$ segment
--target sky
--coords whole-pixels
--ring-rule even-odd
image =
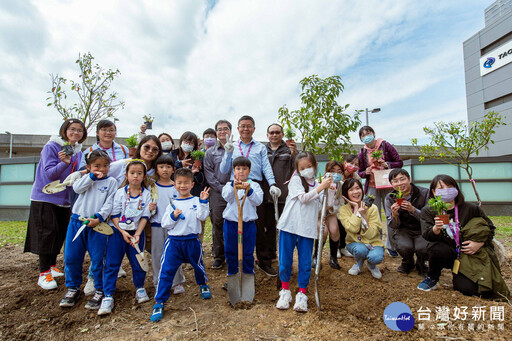
[[[300,79],[315,74],[324,77],[339,75],[345,88],[338,100],[339,105],[350,104],[348,111],[381,108],[380,112],[370,115],[370,123],[377,136],[398,145],[409,145],[412,137],[426,143],[422,128],[438,121],[467,120],[462,43],[484,27],[484,10],[495,1],[488,0],[423,1],[393,0],[330,1],[179,0],[150,0],[138,1],[98,0],[78,1],[73,0],[17,1],[0,0],[0,116],[3,129],[14,134],[56,134],[63,119],[54,107],[47,107],[52,73],[78,81],[79,70],[75,61],[80,53],[92,52],[95,62],[107,69],[119,69],[121,74],[111,85],[125,103],[125,108],[117,112],[118,136],[128,136],[139,131],[143,114],[155,116],[152,133],[168,132],[176,139],[188,129],[199,135],[220,119],[227,119],[235,125],[241,115],[252,115],[256,121],[255,139],[266,140],[266,126],[278,121],[278,109],[285,104],[291,110],[300,108]],[[357,134],[352,134],[354,143],[360,143]],[[68,96],[69,106],[75,98]]]

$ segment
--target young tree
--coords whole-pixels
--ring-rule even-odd
[[[352,153],[349,134],[357,129],[361,122],[357,110],[353,117],[346,113],[349,103],[343,106],[338,104],[336,100],[344,88],[340,76],[333,76],[323,79],[315,75],[301,79],[302,91],[300,96],[302,104],[301,108],[291,111],[284,105],[278,111],[280,120],[283,126],[294,127],[300,134],[302,149],[310,151],[316,154],[328,155],[331,160],[341,160],[343,153]]]
[[[68,80],[57,75],[50,74],[52,81],[52,88],[48,93],[54,95],[47,98],[48,102],[47,106],[54,106],[64,119],[75,118],[82,120],[88,129],[101,119],[114,117],[114,113],[120,108],[123,108],[125,103],[117,99],[117,92],[109,92],[109,89],[115,77],[120,76],[120,71],[110,69],[106,70],[97,64],[93,66],[92,61],[94,58],[90,52],[80,57],[76,61],[80,69],[79,81],[70,80],[71,86],[71,90],[75,92],[78,98],[78,102],[67,107],[63,102],[67,97],[63,86]]]
[[[412,139],[412,145],[418,146],[422,155],[418,159],[422,162],[426,159],[434,158],[449,164],[457,166],[465,170],[474,190],[477,200],[481,206],[481,202],[473,176],[473,171],[470,163],[477,157],[482,149],[487,150],[489,143],[494,144],[494,142],[491,138],[494,133],[496,128],[502,125],[506,125],[501,114],[494,112],[489,112],[483,116],[482,120],[471,122],[468,126],[464,121],[444,123],[445,122],[435,122],[433,128],[425,127],[423,129],[426,135],[430,136],[431,142],[422,146],[418,145],[417,139]]]

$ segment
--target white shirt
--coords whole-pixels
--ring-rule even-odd
[[[120,220],[118,224],[121,229],[129,231],[133,231],[138,228],[138,224],[141,218],[150,219],[149,203],[151,202],[150,191],[142,187],[142,196],[138,195],[135,197],[130,196],[127,205],[128,194],[127,192],[128,186],[126,186],[117,190],[114,196],[111,218],[119,218]],[[110,224],[113,228],[114,226],[111,220]],[[140,209],[138,208],[140,203]]]
[[[126,171],[126,167],[128,164],[132,159],[121,159],[123,160],[116,161],[111,163],[109,168],[108,175],[114,178],[118,181],[118,185],[119,187],[125,178]],[[154,169],[152,168],[147,171],[147,176],[152,176],[154,173]]]
[[[199,197],[193,196],[188,198],[172,200],[176,208],[181,210],[185,219],[178,218],[176,220],[173,215],[174,209],[169,203],[161,220],[161,227],[168,229],[168,236],[184,236],[192,234],[200,234],[202,229],[201,221],[205,221],[209,214],[209,205],[208,200],[200,200]]]
[[[155,182],[158,192],[158,198],[156,201],[157,206],[155,215],[153,215],[150,221],[152,226],[161,226],[162,218],[166,210],[168,205],[169,207],[170,199],[175,200],[180,196],[174,185],[165,186]]]
[[[315,239],[318,237],[317,225],[318,221],[318,215],[323,194],[319,194],[316,190],[319,184],[315,182],[313,186],[309,187],[309,191],[306,193],[302,184],[301,179],[298,175],[295,175],[288,184],[288,194],[285,205],[277,226],[277,229],[298,235],[304,237]]]
[[[263,192],[258,183],[252,182],[250,185],[250,189],[247,194],[247,198],[244,204],[243,211],[243,221],[245,222],[258,220],[257,207],[263,202]],[[227,205],[223,213],[223,218],[230,221],[238,222],[238,207],[236,202],[235,191],[233,186],[233,182],[229,182],[223,187],[222,196],[227,203]],[[241,198],[245,195],[245,190],[239,189],[237,193],[241,205]]]
[[[74,191],[79,195],[77,200],[73,206],[72,212],[82,217],[90,217],[94,214],[102,222],[108,219],[111,213],[113,202],[113,198],[118,188],[116,179],[109,177],[98,179],[91,173],[90,173],[83,176],[73,184]]]

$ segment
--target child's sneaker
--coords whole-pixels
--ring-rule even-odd
[[[160,321],[163,317],[163,311],[164,305],[161,303],[156,303],[153,307],[153,309],[152,314],[150,319],[152,322],[156,322]]]
[[[118,278],[125,277],[127,277],[126,271],[122,268],[122,264],[119,269],[118,276]]]
[[[289,309],[290,304],[292,301],[292,297],[291,292],[290,290],[282,289],[281,290],[279,293],[280,298],[279,299],[276,305],[276,308],[284,310]]]
[[[200,288],[201,298],[204,299],[210,299],[212,296],[210,289],[211,288],[207,285],[201,285]]]
[[[54,266],[52,267],[51,268],[51,273],[54,278],[64,276],[64,273],[55,266]]]
[[[88,277],[88,279],[84,288],[84,293],[86,296],[90,296],[94,294],[96,292],[94,278],[92,277]]]
[[[180,284],[176,285],[173,289],[173,294],[176,295],[181,294],[185,292],[185,290],[182,284]]]
[[[429,277],[426,277],[423,281],[418,284],[417,289],[424,291],[426,291],[435,290],[437,287],[437,281],[434,280]]]
[[[85,306],[86,309],[97,310],[100,308],[102,300],[104,296],[103,291],[97,290],[99,291],[96,291],[93,297],[89,300]]]
[[[307,297],[304,293],[300,292],[296,295],[294,307],[294,311],[301,312],[307,312],[308,308],[307,307],[307,302],[308,298]]]
[[[342,255],[346,257],[353,257],[353,256],[346,248],[342,248],[337,251]],[[340,258],[342,257],[337,257]]]
[[[348,270],[348,274],[353,275],[358,275],[361,271],[361,270],[358,265],[357,263],[355,264],[351,267],[352,268]]]
[[[374,278],[379,279],[383,278],[379,268],[375,265],[371,265],[367,263],[367,266],[370,271],[370,272]]]
[[[74,288],[69,288],[67,292],[63,298],[60,302],[59,306],[62,307],[73,307],[78,300],[79,296],[80,296],[80,292],[78,289]]]
[[[98,315],[106,315],[111,313],[114,306],[114,301],[112,296],[107,296],[109,297],[104,297],[101,303],[101,305],[98,311]]]
[[[38,285],[42,288],[46,290],[52,290],[57,288],[57,283],[53,278],[53,277],[50,270],[48,272],[40,274],[38,281]]]
[[[146,302],[150,300],[148,295],[147,294],[146,290],[144,288],[140,288],[136,290],[136,299],[138,304]]]

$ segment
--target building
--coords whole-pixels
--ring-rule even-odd
[[[489,150],[480,152],[480,156],[498,156],[512,154],[510,147],[512,143],[512,0],[497,0],[485,10],[485,27],[467,40],[463,44],[467,107],[468,113],[468,122],[476,121],[482,118],[484,114],[490,111],[498,112],[504,115],[506,125],[498,128],[494,137],[495,144],[489,145]]]

